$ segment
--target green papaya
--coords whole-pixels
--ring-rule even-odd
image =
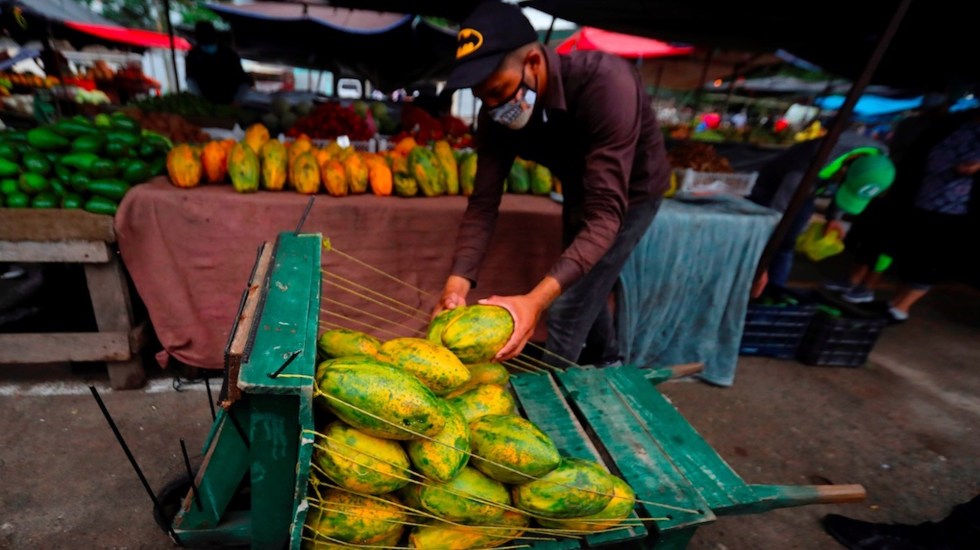
[[[425,147],[417,146],[409,153],[408,160],[409,172],[415,179],[422,194],[428,197],[440,196],[446,193],[445,175],[434,152]]]
[[[513,164],[507,179],[507,183],[509,192],[517,194],[525,194],[529,192],[530,188],[530,178],[526,167],[524,161],[517,159]]]
[[[549,195],[552,189],[552,178],[550,170],[545,166],[538,164],[534,164],[530,171],[530,189],[532,194],[537,195]]]

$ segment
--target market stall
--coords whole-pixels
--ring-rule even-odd
[[[240,296],[230,281],[244,281],[254,260],[256,247],[275,233],[295,227],[308,198],[292,193],[235,194],[229,186],[205,186],[181,192],[161,178],[133,190],[123,203],[116,222],[121,252],[166,352],[191,366],[221,368],[223,349]],[[668,200],[624,275],[628,291],[619,313],[632,335],[625,349],[641,365],[705,362],[705,378],[724,385],[731,384],[747,301],[750,272],[777,218],[775,214],[742,201],[685,203]],[[454,248],[456,231],[466,204],[465,197],[402,198],[364,195],[338,198],[318,196],[304,228],[323,233],[335,248],[387,271],[429,293],[437,293],[445,280]],[[474,298],[527,292],[546,273],[560,252],[561,206],[545,197],[505,194],[496,231]],[[369,288],[384,288],[400,301],[428,311],[436,297],[392,283],[374,272],[341,272]],[[666,315],[670,328],[651,332],[639,328],[653,326],[648,315]],[[416,328],[424,327],[427,319],[408,316],[403,321]],[[358,312],[345,312],[358,321],[373,325],[371,318]],[[691,311],[703,311],[710,302],[712,315],[685,315]],[[325,269],[340,268],[327,255]],[[723,268],[729,277],[708,276]],[[680,271],[692,278],[673,276]]]

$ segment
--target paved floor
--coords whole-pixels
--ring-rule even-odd
[[[820,549],[837,547],[817,524],[823,513],[838,512],[872,520],[914,522],[943,516],[952,505],[980,493],[980,292],[958,287],[941,289],[925,300],[910,322],[887,329],[867,366],[858,369],[809,367],[793,362],[743,357],[734,387],[725,390],[698,383],[670,382],[660,387],[698,430],[747,481],[755,483],[861,483],[868,489],[868,500],[860,504],[809,506],[752,516],[723,518],[696,533],[691,549]],[[146,390],[126,392],[108,392],[103,370],[73,371],[64,366],[0,368],[0,548],[171,548],[170,542],[153,522],[151,506],[124,455],[115,442],[85,384],[96,383],[153,487],[158,487],[181,470],[179,439],[184,437],[193,453],[201,444],[211,423],[207,398],[201,384],[174,391],[167,373],[157,372]]]

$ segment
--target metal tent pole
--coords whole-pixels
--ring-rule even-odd
[[[884,31],[881,35],[859,78],[852,85],[843,104],[834,119],[812,162],[805,173],[802,180],[764,250],[756,271],[755,279],[757,284],[768,268],[776,252],[789,230],[790,225],[800,210],[810,191],[820,169],[827,160],[833,147],[844,129],[862,92],[866,87],[888,48],[910,6],[912,0],[901,0]]]
[[[177,66],[175,48],[175,38],[170,15],[170,0],[163,0],[164,8],[164,14],[166,22],[169,39],[169,44],[171,57],[171,61],[174,77],[174,86],[176,93],[180,93],[179,75]]]

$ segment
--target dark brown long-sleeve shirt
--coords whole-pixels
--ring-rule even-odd
[[[505,179],[516,156],[547,166],[562,182],[566,231],[577,232],[549,273],[566,289],[590,270],[612,245],[623,221],[628,207],[662,195],[669,184],[669,169],[662,135],[637,71],[624,59],[598,52],[576,52],[561,56],[547,49],[548,81],[546,94],[538,97],[531,121],[522,130],[512,130],[491,121],[485,107],[481,110],[477,138],[478,166],[474,190],[459,231],[452,272],[475,283],[495,226]]]

